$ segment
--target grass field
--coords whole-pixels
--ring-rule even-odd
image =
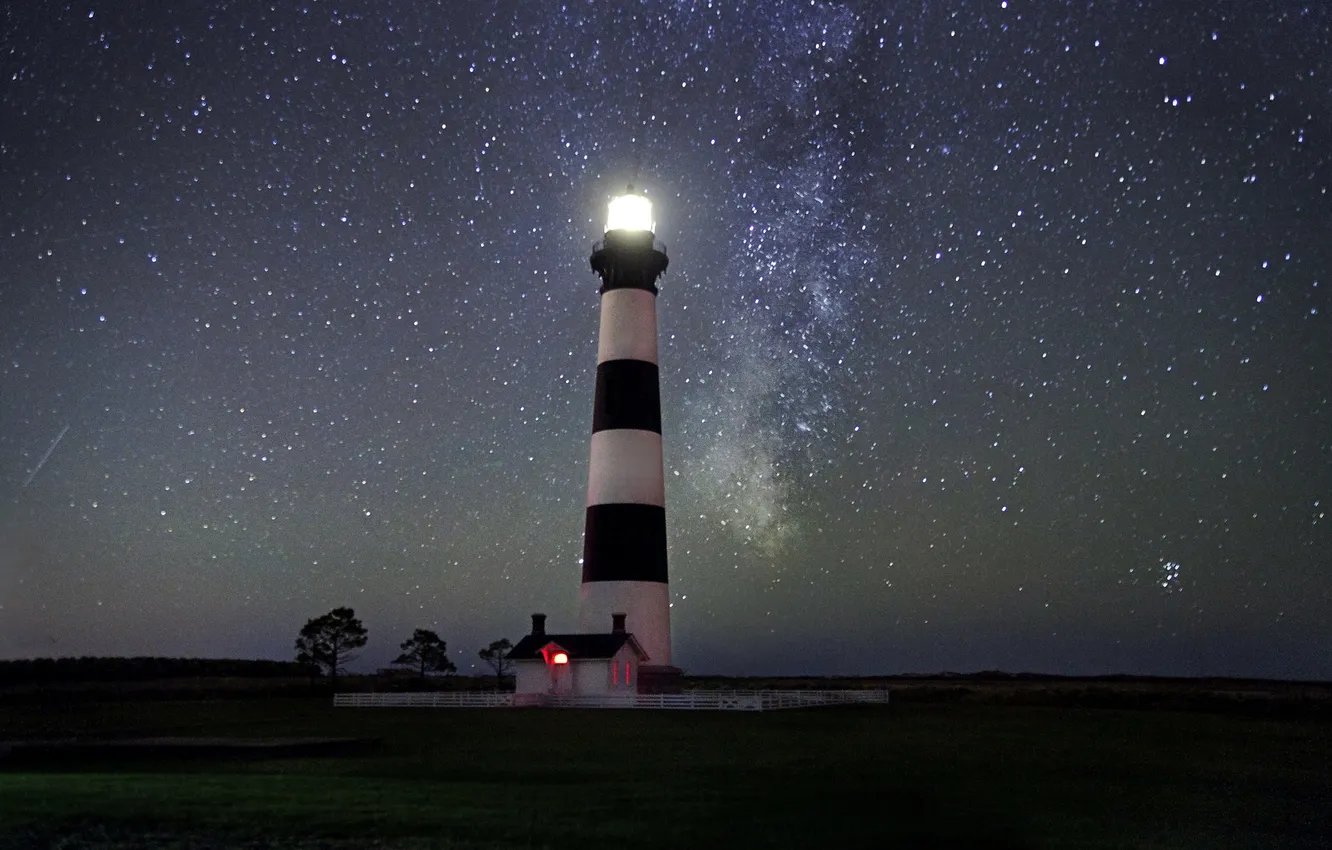
[[[253,760],[95,759],[45,766],[0,763],[0,847],[54,846],[443,847],[455,848],[709,847],[1326,848],[1332,832],[1332,723],[1325,718],[1279,719],[1215,714],[957,704],[815,709],[758,714],[626,711],[332,709],[326,699],[270,699],[0,707],[0,739],[168,735],[377,737],[383,747],[359,757]]]

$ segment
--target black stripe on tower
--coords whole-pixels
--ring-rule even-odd
[[[597,369],[593,418],[593,433],[607,430],[635,429],[661,434],[661,418],[658,365],[649,362],[633,359],[618,359],[599,363]]]
[[[668,582],[665,507],[627,503],[613,503],[587,506],[585,527],[582,582],[617,581],[631,581]]]

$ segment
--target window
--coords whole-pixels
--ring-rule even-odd
[[[612,684],[618,684],[618,663],[612,659],[611,667],[612,679]]]
[[[560,665],[567,664],[569,659],[566,653],[562,652],[556,652],[553,658],[553,664]]]
[[[630,663],[626,661],[625,664],[625,679],[624,683],[627,685],[631,684]]]

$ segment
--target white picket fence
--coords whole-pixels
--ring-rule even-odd
[[[581,696],[561,696],[499,692],[414,692],[392,693],[341,693],[334,696],[334,707],[365,708],[413,707],[434,708],[485,708],[504,707],[593,708],[758,711],[849,704],[888,704],[889,690],[779,690],[705,691],[701,690],[676,693]]]
[[[334,695],[334,706],[358,708],[397,707],[458,708],[512,707],[514,693],[475,691],[477,692],[410,692],[388,693],[339,693]]]

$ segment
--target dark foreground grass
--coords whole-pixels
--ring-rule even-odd
[[[270,700],[0,708],[0,738],[151,735],[379,737],[384,746],[365,757],[268,760],[80,760],[55,766],[0,764],[0,848],[65,841],[65,846],[168,847],[174,846],[479,848],[670,847],[1063,847],[1102,848],[1325,847],[1332,832],[1332,727],[1326,719],[1287,720],[1199,714],[963,705],[838,708],[766,713],[608,711],[331,709],[325,700]]]

